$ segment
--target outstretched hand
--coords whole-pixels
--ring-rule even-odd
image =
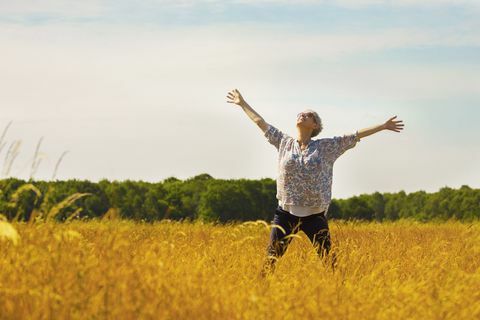
[[[239,105],[241,105],[245,103],[245,101],[240,93],[237,89],[234,89],[227,94],[227,98],[230,99],[226,101],[229,103],[233,103]]]
[[[403,130],[404,125],[402,122],[404,121],[400,120],[394,121],[394,119],[398,116],[394,116],[384,123],[384,128],[390,130],[397,132],[399,132],[402,130]]]

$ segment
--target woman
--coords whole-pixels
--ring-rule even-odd
[[[285,252],[292,239],[292,235],[301,230],[307,235],[321,258],[325,258],[329,253],[331,245],[330,235],[327,220],[327,213],[331,200],[331,189],[334,161],[347,150],[354,147],[360,139],[367,136],[383,130],[390,130],[398,132],[404,128],[401,120],[394,120],[396,116],[379,125],[357,131],[354,134],[311,140],[323,130],[321,119],[316,112],[308,109],[298,114],[296,126],[298,134],[296,139],[289,136],[268,123],[248,105],[238,90],[234,89],[227,94],[227,102],[239,105],[245,112],[261,129],[268,140],[279,152],[278,162],[277,193],[278,205],[275,212],[269,243],[267,249],[267,258],[261,276],[274,271],[275,263]],[[331,255],[332,267],[335,267],[335,256]]]

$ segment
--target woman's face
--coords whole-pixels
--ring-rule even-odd
[[[305,112],[300,112],[297,116],[297,126],[301,126],[306,128],[310,128],[312,129],[316,128],[316,124],[314,116],[312,112],[304,111]]]

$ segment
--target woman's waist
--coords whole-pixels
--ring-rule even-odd
[[[323,216],[324,218],[326,210],[319,209],[317,210],[313,210],[314,213],[308,213],[308,215],[304,215],[300,216],[294,214],[286,210],[285,211],[279,203],[276,210],[281,214],[287,215],[299,218],[306,218],[318,216]],[[288,208],[288,206],[285,207]]]

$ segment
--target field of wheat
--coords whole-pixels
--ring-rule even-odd
[[[272,275],[265,278],[258,276],[265,258],[270,225],[263,222],[221,225],[198,222],[178,222],[167,220],[152,224],[127,221],[75,221],[61,224],[53,222],[31,224],[0,222],[0,319],[285,319],[480,319],[480,223],[461,223],[457,222],[420,224],[415,222],[375,223],[361,223],[330,221],[333,245],[338,255],[338,266],[334,271],[319,259],[305,234],[298,233]]]

